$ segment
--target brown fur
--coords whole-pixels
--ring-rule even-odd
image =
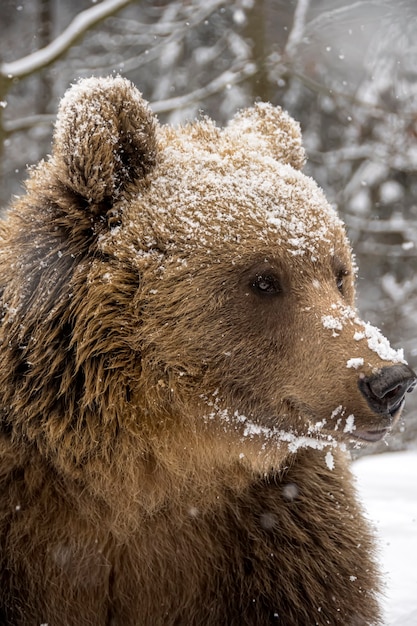
[[[358,377],[397,361],[392,350],[386,363],[364,338],[353,337],[365,328],[352,309],[354,294],[351,253],[342,225],[313,182],[300,173],[304,158],[298,127],[283,111],[264,104],[242,112],[222,131],[208,119],[179,129],[159,126],[133,85],[118,78],[85,80],[68,92],[60,108],[52,157],[32,171],[25,196],[17,200],[1,227],[0,289],[3,307],[0,362],[0,622],[11,625],[85,626],[319,624],[367,625],[379,623],[378,593],[380,588],[372,537],[356,498],[342,442],[352,438],[347,417],[354,415],[356,431],[379,428],[381,418],[373,413],[358,390]],[[255,280],[273,274],[279,277],[281,294],[262,296],[253,285]],[[350,358],[364,358],[360,369],[345,366]],[[332,330],[326,318],[340,320]]]

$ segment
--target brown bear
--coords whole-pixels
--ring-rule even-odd
[[[402,410],[405,392],[414,386],[414,374],[378,330],[360,320],[354,308],[354,265],[343,225],[314,182],[299,171],[305,162],[298,125],[282,109],[260,103],[237,114],[224,130],[207,118],[178,128],[160,125],[137,90],[125,78],[85,79],[71,88],[62,101],[56,124],[52,156],[32,170],[25,195],[14,202],[1,225],[0,287],[2,318],[0,334],[0,624],[14,626],[231,626],[277,624],[286,626],[378,624],[380,583],[371,531],[357,502],[345,446],[380,439],[390,430]]]

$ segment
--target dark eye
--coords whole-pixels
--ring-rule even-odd
[[[337,274],[336,279],[336,286],[340,293],[343,293],[344,285],[344,279],[349,275],[349,271],[345,269],[341,269]]]
[[[273,274],[258,274],[255,278],[251,285],[252,288],[256,293],[264,295],[276,295],[282,292],[280,283],[277,277]]]

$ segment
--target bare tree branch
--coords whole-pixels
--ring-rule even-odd
[[[158,44],[153,43],[151,49],[136,55],[132,58],[124,60],[121,66],[124,72],[128,72],[138,68],[145,63],[149,63],[160,55],[160,52],[169,42],[181,40],[185,34],[192,28],[203,21],[223,4],[224,0],[213,0],[201,10],[196,11],[188,20],[176,27]]]
[[[187,19],[185,24],[181,17],[175,20],[161,21],[154,24],[147,24],[129,20],[122,18],[117,18],[117,22],[122,25],[123,36],[127,33],[131,33],[136,35],[141,34],[145,34],[150,38],[157,36],[167,36],[176,31],[185,27],[188,31],[194,26],[201,22],[210,15],[225,4],[224,0],[212,0],[200,6],[193,7],[191,2],[189,7],[185,6],[188,9],[185,15]]]

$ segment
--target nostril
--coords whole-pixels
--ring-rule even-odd
[[[403,397],[406,391],[403,386],[404,385],[398,385],[391,389],[389,390],[381,397],[384,398],[388,401],[392,400],[396,401],[399,397]]]
[[[402,404],[406,392],[411,392],[416,384],[416,375],[408,366],[401,364],[383,368],[376,374],[369,377],[363,377],[359,379],[359,386],[360,390],[373,410],[379,413],[392,414],[396,412]]]

